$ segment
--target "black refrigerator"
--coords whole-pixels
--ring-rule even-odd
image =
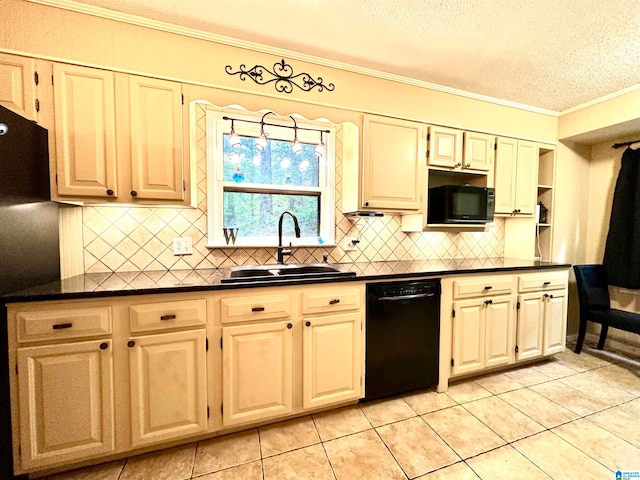
[[[0,105],[0,296],[60,279],[59,237],[58,228],[58,205],[50,201],[48,141],[48,133],[46,129]],[[4,302],[0,300],[0,479],[12,478],[13,472],[9,391],[7,326],[7,314]]]

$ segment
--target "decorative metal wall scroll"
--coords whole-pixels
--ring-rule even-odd
[[[230,75],[238,75],[243,82],[248,77],[258,84],[263,85],[271,83],[275,83],[275,88],[278,92],[287,93],[291,93],[294,86],[304,91],[310,91],[316,87],[320,93],[324,90],[333,91],[336,86],[332,83],[324,84],[322,77],[317,77],[317,80],[307,73],[294,74],[293,67],[283,59],[279,62],[276,62],[273,67],[273,71],[261,65],[256,65],[247,70],[246,64],[241,64],[238,71],[233,71],[232,65],[227,65],[225,68],[226,73]]]

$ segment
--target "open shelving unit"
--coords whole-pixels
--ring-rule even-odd
[[[539,151],[538,179],[537,194],[537,203],[543,205],[548,211],[545,223],[539,223],[539,218],[536,218],[536,237],[535,257],[541,257],[541,260],[548,261],[552,261],[554,197],[555,163],[556,152],[555,146],[551,145],[539,144]]]

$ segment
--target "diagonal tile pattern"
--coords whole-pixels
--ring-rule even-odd
[[[411,479],[436,480],[453,478],[462,480],[541,479],[614,479],[616,470],[637,470],[640,457],[640,378],[638,374],[640,355],[612,356],[586,347],[579,356],[568,350],[551,360],[476,379],[466,380],[451,385],[448,392],[439,394],[431,390],[414,392],[388,399],[345,407],[161,451],[51,476],[45,480],[199,479],[204,480],[246,479],[251,480],[330,480]],[[623,397],[614,400],[607,391]]]
[[[202,104],[195,107],[196,180],[197,197],[196,208],[164,207],[84,206],[83,211],[83,233],[85,273],[219,268],[237,265],[274,263],[276,259],[276,248],[237,248],[207,249],[207,169],[206,110]],[[504,256],[504,220],[500,218],[485,232],[448,233],[444,232],[405,233],[401,232],[401,216],[392,215],[376,218],[352,218],[344,216],[341,211],[342,187],[342,159],[336,155],[335,225],[336,247],[294,248],[290,262],[319,262],[326,253],[331,263],[410,260],[500,258]],[[172,239],[180,236],[190,236],[193,243],[193,255],[173,256]],[[360,237],[361,241],[358,252],[345,252],[341,246],[346,235]],[[340,145],[341,129],[338,125],[336,143]]]

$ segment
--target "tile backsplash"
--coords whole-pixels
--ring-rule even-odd
[[[149,271],[217,268],[236,265],[274,263],[276,259],[276,248],[235,248],[211,249],[206,247],[207,229],[207,206],[206,123],[204,106],[196,105],[197,208],[90,206],[83,207],[83,225],[84,267],[86,273],[102,273],[144,270]],[[323,255],[328,255],[330,262],[339,263],[404,260],[453,259],[470,259],[490,257],[502,257],[504,252],[504,220],[500,217],[484,232],[437,232],[405,233],[401,231],[401,217],[394,215],[356,219],[344,216],[336,207],[336,247],[294,248],[289,262],[309,263],[322,261]],[[174,237],[192,237],[193,255],[176,256],[172,253]],[[336,157],[336,206],[341,205],[341,158]],[[354,236],[360,239],[358,251],[346,252],[342,249],[344,236]]]

